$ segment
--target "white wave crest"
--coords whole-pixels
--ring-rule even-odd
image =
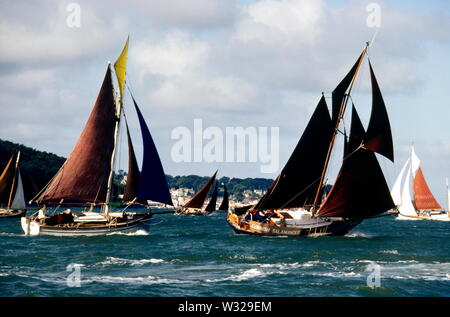
[[[129,259],[112,257],[108,257],[103,261],[96,264],[101,265],[131,265],[133,266],[144,265],[149,263],[153,263],[151,264],[166,262],[162,259],[151,258],[149,259]]]

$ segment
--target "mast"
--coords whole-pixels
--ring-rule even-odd
[[[335,118],[336,108],[335,102],[333,102],[333,120],[335,120],[335,125],[325,162],[320,179],[319,185],[315,196],[312,211],[313,216],[316,212],[316,209],[320,195],[322,192],[322,188],[331,155],[340,122],[342,118],[349,98],[347,97],[349,96],[355,81],[357,74],[362,62],[363,58],[367,51],[369,44],[370,43],[366,43],[362,53],[356,63],[352,69],[338,86],[333,93],[334,94],[337,89],[342,87],[342,85],[345,85],[349,78],[348,76],[351,76],[348,92],[340,102],[338,112]],[[345,89],[344,91],[344,92],[348,89]],[[350,74],[353,72],[353,75]]]
[[[105,203],[104,207],[104,211],[108,216],[109,210],[109,203],[111,198],[112,184],[115,165],[115,161],[117,148],[118,139],[120,128],[120,122],[123,103],[123,93],[125,82],[127,57],[129,41],[129,35],[126,42],[126,43],[120,55],[114,65],[119,87],[119,100],[115,99],[116,113],[115,121],[114,140],[114,145],[112,154],[111,159],[111,168],[108,179],[107,191]],[[114,94],[114,90],[111,77],[111,86]],[[110,62],[107,67],[109,68],[111,67]]]
[[[109,203],[111,199],[112,184],[115,165],[115,161],[117,149],[119,132],[120,126],[120,122],[122,107],[122,99],[121,97],[119,103],[115,100],[116,109],[115,110],[115,118],[114,139],[114,143],[111,158],[110,172],[108,178],[107,189],[105,202],[103,210],[107,216],[109,213]],[[113,87],[112,79],[110,76],[111,82],[111,87]],[[111,89],[114,96],[114,88]],[[108,63],[108,67],[110,70],[110,63]]]

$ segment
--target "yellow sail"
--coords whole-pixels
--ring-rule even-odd
[[[126,70],[127,57],[129,40],[129,35],[126,42],[126,43],[120,55],[116,61],[114,65],[114,67],[119,86],[120,96],[120,102],[122,105],[123,97],[123,93],[125,84]]]

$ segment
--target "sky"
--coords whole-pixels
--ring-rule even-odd
[[[395,163],[378,156],[389,185],[392,186],[413,144],[430,187],[440,203],[446,205],[445,178],[450,176],[450,106],[448,93],[450,80],[450,2],[444,0],[422,1],[244,0],[92,1],[18,1],[0,0],[0,82],[1,96],[0,138],[63,156],[69,155],[95,102],[108,62],[114,62],[120,53],[128,35],[130,35],[127,81],[149,125],[166,173],[173,175],[210,175],[218,167],[220,176],[273,178],[279,173],[299,139],[323,91],[330,106],[331,92],[351,67],[367,41],[372,41],[369,53],[390,117],[394,139]],[[172,135],[177,128],[185,127],[193,133],[194,119],[202,119],[203,129],[214,126],[225,133],[227,127],[276,127],[279,132],[279,167],[272,173],[261,173],[262,161],[250,162],[177,162],[171,153],[176,142]],[[352,98],[366,127],[370,114],[370,84],[367,61],[364,62],[353,90]],[[125,107],[138,158],[142,155],[140,134],[129,96],[125,95]],[[126,141],[122,134],[120,138],[118,168],[126,169]],[[73,3],[79,8],[79,25],[73,25]],[[379,9],[379,20],[373,20],[373,4]]]

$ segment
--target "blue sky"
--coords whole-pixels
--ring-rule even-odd
[[[378,3],[381,8],[381,25],[369,53],[388,108],[394,134],[396,163],[392,164],[380,157],[388,182],[392,186],[413,142],[422,162],[422,167],[431,188],[441,203],[445,204],[445,177],[450,177],[449,73],[450,37],[450,6],[448,1],[352,1],[274,0],[230,1],[226,0],[116,1],[77,1],[81,9],[81,28],[69,28],[66,23],[68,1],[1,1],[0,6],[0,88],[4,94],[1,100],[0,137],[67,157],[79,135],[94,102],[108,61],[115,61],[127,36],[131,34],[128,80],[149,124],[167,173],[175,175],[197,174],[208,175],[218,166],[222,175],[234,177],[273,177],[277,174],[261,174],[258,163],[175,163],[169,154],[175,141],[170,138],[171,130],[181,126],[192,127],[194,118],[201,118],[205,126],[280,127],[280,170],[297,142],[322,92],[328,96],[353,63],[366,41],[371,39],[376,30],[366,25],[368,3]],[[370,110],[370,88],[365,66],[354,90],[355,103],[366,124]],[[135,117],[133,113],[130,118],[138,156],[140,140]],[[119,167],[126,168],[126,146],[123,140]],[[128,114],[133,110],[126,95],[125,105]]]

